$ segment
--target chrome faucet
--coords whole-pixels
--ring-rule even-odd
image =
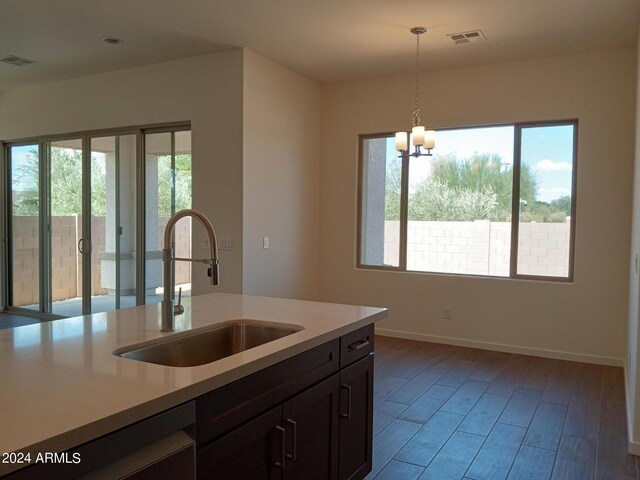
[[[177,212],[170,218],[166,226],[164,234],[163,264],[164,288],[164,298],[161,304],[161,332],[170,332],[174,330],[174,317],[183,313],[185,308],[181,305],[181,290],[179,296],[178,305],[174,306],[175,288],[173,280],[173,269],[175,261],[188,261],[209,264],[208,274],[211,278],[211,285],[218,285],[219,277],[218,267],[219,263],[216,234],[209,220],[204,214],[192,209],[186,209]],[[211,258],[206,259],[178,258],[173,256],[173,250],[171,247],[171,236],[176,223],[182,218],[187,216],[191,216],[199,220],[206,229],[208,236]]]

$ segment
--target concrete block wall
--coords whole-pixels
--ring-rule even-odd
[[[81,270],[81,256],[77,249],[77,242],[80,238],[78,234],[81,223],[81,217],[67,216],[63,217],[52,217],[51,234],[52,291],[53,299],[58,300],[75,298],[81,295],[81,278],[79,274]],[[25,217],[14,217],[14,222],[19,218]]]
[[[52,284],[52,301],[58,301],[81,297],[81,282],[82,260],[77,248],[81,235],[82,218],[78,216],[56,216],[51,218]],[[38,216],[14,216],[12,220],[13,303],[14,307],[39,304],[39,253]],[[101,261],[98,254],[105,251],[105,217],[92,217],[92,251],[91,286],[93,295],[104,295],[108,292],[101,286]],[[176,225],[176,255],[182,257],[191,257],[191,221],[183,220]],[[187,262],[176,262],[176,284],[190,283],[191,264]],[[163,238],[164,228],[169,219],[159,219],[159,238]]]
[[[511,239],[511,224],[507,222],[492,222],[488,220],[480,220],[471,222],[419,221],[408,221],[407,262],[407,270],[419,271],[499,276],[508,276]],[[522,274],[550,276],[567,276],[568,266],[570,230],[570,221],[566,223],[524,223],[520,225],[518,271]],[[398,266],[399,236],[399,221],[386,221],[385,226],[385,264]]]
[[[12,283],[13,295],[14,300],[13,304],[17,306],[37,304],[39,297],[39,269],[38,218],[25,216],[12,218],[13,239],[12,244],[13,248],[12,257],[13,272],[12,279],[8,279]]]

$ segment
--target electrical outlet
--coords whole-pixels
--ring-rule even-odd
[[[268,249],[269,247],[269,238],[268,236],[264,236],[263,239],[263,249]]]
[[[444,306],[442,312],[442,318],[445,320],[449,320],[452,318],[451,309],[450,307],[446,306]]]

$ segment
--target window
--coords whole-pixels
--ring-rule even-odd
[[[408,271],[524,278],[572,280],[573,244],[575,225],[575,176],[577,121],[564,121],[438,130],[436,134],[436,146],[431,157],[398,158],[392,134],[360,136],[358,267]]]

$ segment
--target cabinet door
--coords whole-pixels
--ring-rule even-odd
[[[340,443],[339,476],[340,480],[356,480],[363,479],[372,467],[373,376],[373,355],[369,355],[363,359],[346,368],[340,372]]]
[[[197,455],[197,467],[196,472],[198,480],[209,479],[232,479],[277,480],[282,479],[282,464],[284,456],[284,430],[281,426],[282,420],[282,407],[278,406],[198,450]]]
[[[300,394],[283,404],[283,425],[286,429],[286,465],[284,469],[284,478],[288,480],[296,479],[313,480],[328,480],[337,479],[338,473],[338,434],[339,423],[338,418],[339,374],[337,374]]]

